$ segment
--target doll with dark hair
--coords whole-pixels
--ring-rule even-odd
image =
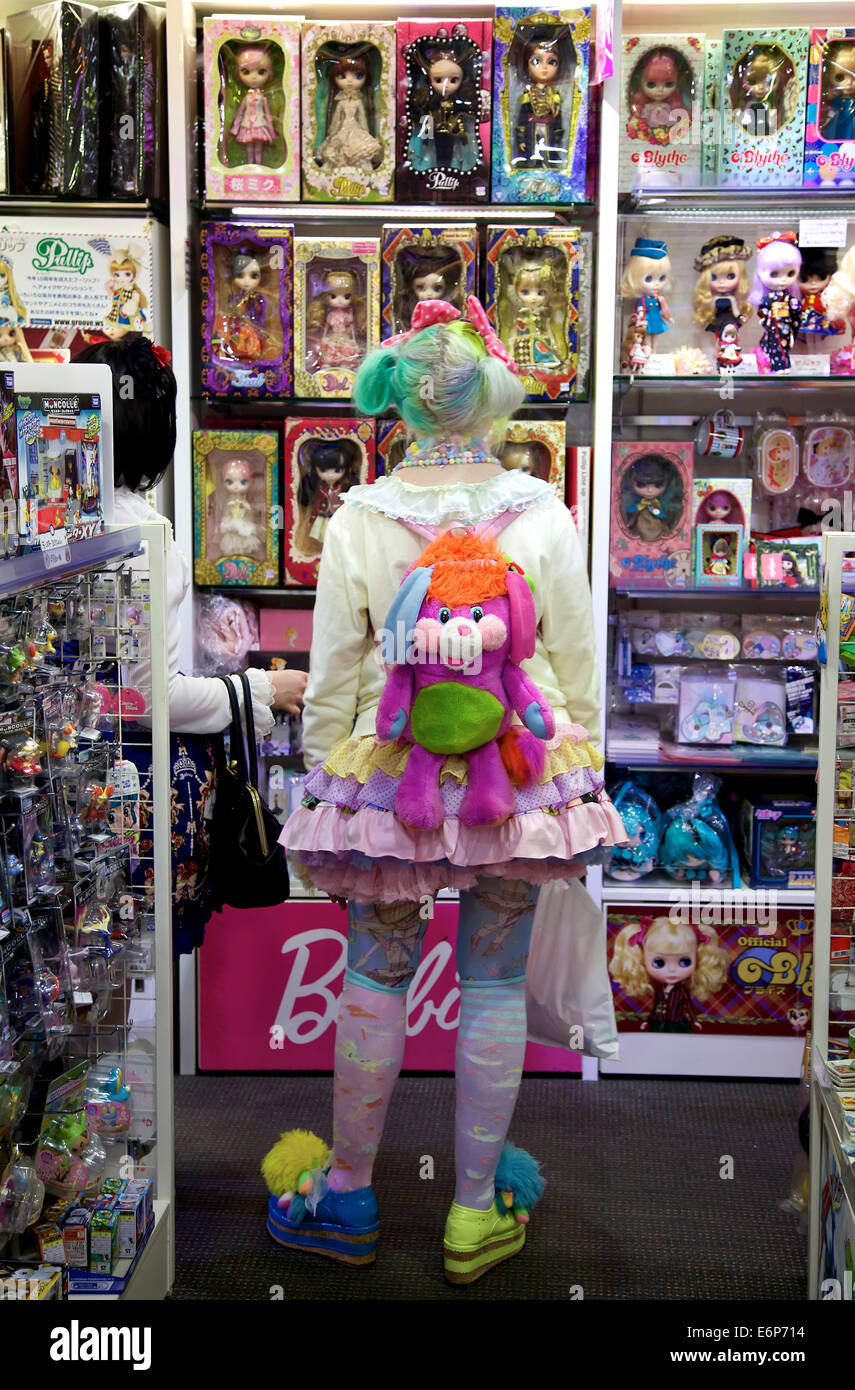
[[[228,293],[224,312],[218,319],[216,338],[218,352],[221,356],[244,361],[256,361],[264,357],[267,350],[267,337],[263,330],[267,309],[265,296],[259,292],[263,274],[263,269],[258,255],[246,246],[234,251],[228,273]]]
[[[354,52],[335,58],[319,49],[315,64],[328,68],[329,90],[326,111],[325,136],[315,152],[316,163],[327,172],[343,168],[360,169],[367,173],[380,164],[383,157],[383,144],[374,134],[375,122],[370,66],[366,54],[368,45],[356,45]]]
[[[673,465],[664,456],[657,454],[646,454],[633,461],[626,471],[622,488],[622,509],[627,529],[647,543],[653,543],[668,535],[673,528],[672,507],[666,495],[674,473]]]
[[[409,331],[413,312],[417,303],[432,299],[443,299],[463,309],[463,266],[460,252],[453,246],[435,243],[431,245],[412,245],[402,248],[396,257],[395,264],[397,283],[393,302],[394,332]]]
[[[419,171],[440,168],[466,173],[474,169],[481,159],[480,140],[477,127],[480,111],[480,91],[478,77],[482,61],[479,46],[466,36],[465,27],[456,25],[450,39],[445,30],[439,30],[435,40],[419,40],[409,46],[407,53],[407,66],[410,82],[407,103],[412,133],[408,142],[406,156],[412,168]]]
[[[801,250],[801,266],[798,277],[798,282],[802,292],[802,310],[798,338],[807,340],[838,335],[844,331],[844,323],[830,319],[823,306],[822,296],[837,268],[837,256],[833,250],[822,248],[806,248]]]
[[[324,537],[329,521],[342,502],[343,494],[361,480],[363,455],[359,444],[353,439],[330,440],[309,438],[301,446],[298,452],[300,475],[297,498],[302,513],[295,529],[294,544],[301,554],[313,557],[321,555]]]
[[[558,85],[569,78],[573,70],[575,56],[569,29],[565,26],[538,25],[525,28],[527,35],[517,47],[515,62],[518,75],[525,85],[517,107],[513,136],[513,166],[539,167],[564,164],[567,155],[562,95]]]

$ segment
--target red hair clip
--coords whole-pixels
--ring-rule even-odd
[[[762,249],[774,242],[779,241],[797,245],[798,241],[797,234],[791,230],[783,233],[777,232],[765,237],[758,239],[756,245],[758,250]]]
[[[171,367],[172,358],[169,350],[163,345],[152,343],[151,348],[153,354],[162,367]]]

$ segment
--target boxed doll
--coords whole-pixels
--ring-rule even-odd
[[[488,200],[490,188],[491,21],[466,19],[453,22],[399,19],[397,26],[398,133],[397,192],[398,201],[468,203]]]
[[[699,587],[740,587],[743,581],[743,559],[744,531],[741,525],[716,521],[709,523],[701,523],[695,526],[695,584]]]
[[[522,471],[552,484],[559,498],[565,499],[566,424],[563,419],[538,421],[534,420],[514,421],[508,427],[504,442],[497,452],[503,467],[510,471]]]
[[[100,148],[103,154],[99,175],[104,198],[128,199],[163,198],[167,194],[165,55],[165,11],[156,5],[134,1],[99,11],[102,94],[100,109]]]
[[[741,846],[748,866],[751,887],[810,888],[815,886],[815,836],[816,805],[808,800],[793,798],[763,798],[753,797],[744,799],[741,805],[739,823]]]
[[[379,309],[379,242],[373,238],[317,240],[296,236],[294,246],[294,366],[295,394],[302,397],[349,398],[356,370],[367,353],[377,345]]]
[[[266,227],[237,223],[204,223],[201,228],[202,356],[202,390],[212,395],[260,397],[293,395],[292,321],[293,233],[289,226]]]
[[[378,420],[376,425],[377,437],[376,450],[377,454],[376,469],[378,476],[390,474],[403,459],[409,440],[409,435],[406,424],[400,419]]]
[[[771,538],[759,537],[755,539],[754,547],[756,554],[756,584],[762,588],[793,589],[791,588],[814,589],[818,588],[820,563],[820,541],[816,538],[793,536],[785,538]]]
[[[98,112],[99,90],[98,9],[73,0],[58,0],[6,18],[7,67],[9,107],[13,136],[12,161],[12,192],[84,198],[95,197],[98,191]]]
[[[811,32],[804,155],[803,184],[823,187],[842,186],[852,187],[855,182],[855,28],[815,29]]]
[[[304,201],[391,202],[394,192],[395,136],[395,22],[375,21],[339,21],[302,24],[302,134],[303,150],[302,175]]]
[[[695,476],[692,483],[693,499],[693,527],[703,524],[718,524],[737,525],[742,528],[744,543],[749,543],[751,531],[752,479],[703,477]]]
[[[352,485],[374,481],[375,426],[372,420],[316,417],[287,419],[285,423],[284,461],[285,496],[284,585],[314,586],[326,528],[334,512],[342,505],[343,495]]]
[[[519,367],[521,381],[530,399],[567,399],[573,394],[578,368],[580,303],[579,296],[580,230],[574,227],[534,227],[522,228],[490,226],[487,238],[487,313],[505,347],[512,353]]]
[[[272,430],[196,430],[193,435],[194,531],[194,579],[198,585],[277,586],[279,581],[278,466],[279,448],[277,431]]]
[[[614,444],[613,452],[610,555],[610,584],[655,588],[685,587],[690,581],[692,498],[691,490],[692,445],[683,443],[638,441]]]
[[[445,299],[463,312],[468,295],[476,293],[478,240],[475,224],[439,226],[389,225],[382,228],[381,279],[382,298],[381,319],[381,336],[385,338],[410,329],[413,309],[418,301],[428,299]]]
[[[592,28],[590,9],[536,10],[498,6],[494,23],[494,85],[492,199],[497,203],[557,202],[585,202],[588,135],[589,54]]]
[[[704,34],[666,35],[624,36],[621,75],[621,114],[619,168],[619,189],[628,191],[643,188],[694,188],[701,183],[701,143],[698,139],[704,87]]]
[[[704,47],[704,76],[701,130],[701,181],[704,186],[715,186],[718,182],[721,133],[720,94],[720,77],[722,40],[705,38]]]
[[[234,17],[206,17],[203,21],[204,42],[205,184],[208,199],[238,197],[242,200],[298,201],[300,185],[300,22],[273,16],[253,19]]]
[[[809,42],[809,32],[806,28],[725,30],[723,40],[719,111],[722,117],[720,185],[757,188],[801,186],[802,177]]]

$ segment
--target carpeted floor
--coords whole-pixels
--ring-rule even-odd
[[[442,1234],[454,1184],[452,1148],[454,1085],[452,1077],[403,1077],[395,1093],[374,1178],[381,1211],[381,1243],[376,1264],[360,1270],[278,1248],[264,1231],[266,1192],[258,1171],[261,1157],[282,1129],[300,1126],[331,1138],[331,1078],[293,1076],[176,1078],[177,1256],[175,1299],[564,1300],[582,1295],[587,1299],[780,1300],[805,1297],[806,1238],[798,1217],[784,1207],[799,1149],[796,1125],[802,1093],[796,1083],[617,1079],[588,1083],[566,1077],[524,1080],[510,1137],[539,1157],[550,1186],[533,1215],[525,1250],[468,1289],[447,1285],[442,1274]],[[424,1155],[434,1158],[434,1180],[419,1178]]]

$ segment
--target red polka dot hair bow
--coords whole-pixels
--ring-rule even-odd
[[[758,239],[756,243],[758,250],[763,249],[774,242],[779,241],[797,245],[798,240],[796,232],[791,231],[784,232],[775,232],[770,235]]]
[[[466,317],[461,316],[461,311],[444,299],[432,299],[417,302],[413,312],[410,329],[386,340],[383,346],[399,345],[408,342],[419,332],[436,324],[445,324],[460,321],[477,335],[490,355],[503,362],[516,376],[520,372],[513,357],[503,345],[493,329],[481,304],[474,295],[469,295],[466,304]]]

